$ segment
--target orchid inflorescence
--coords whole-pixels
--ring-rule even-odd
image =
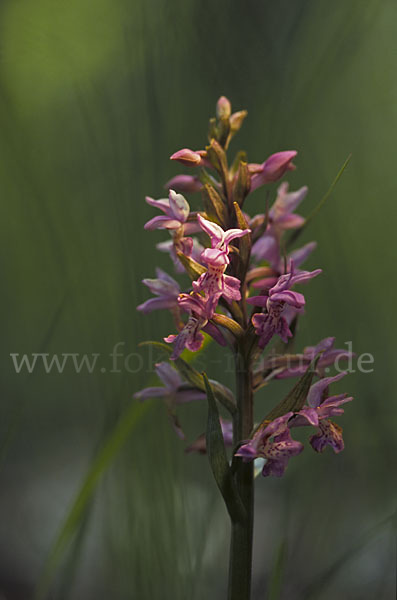
[[[157,364],[157,373],[165,388],[148,388],[136,394],[136,398],[163,396],[179,436],[185,438],[176,416],[176,406],[182,402],[206,398],[205,388],[183,379],[184,370],[178,368],[183,350],[199,351],[207,334],[222,346],[229,345],[236,353],[243,353],[253,392],[274,379],[300,376],[310,382],[305,394],[289,406],[282,403],[252,431],[248,439],[239,439],[234,434],[235,456],[249,462],[259,457],[265,459],[263,475],[282,476],[289,459],[303,450],[303,444],[291,438],[291,429],[304,425],[314,427],[316,432],[310,439],[313,449],[320,452],[329,444],[337,454],[344,448],[341,428],[329,418],[343,414],[341,405],[353,399],[345,394],[329,396],[329,385],[347,374],[342,372],[334,377],[325,377],[325,370],[340,360],[349,358],[350,353],[333,348],[334,338],[327,338],[299,355],[287,354],[298,317],[304,310],[305,296],[294,287],[319,275],[322,270],[304,271],[299,268],[317,246],[313,241],[286,254],[288,245],[287,232],[302,229],[306,219],[294,212],[307,194],[307,186],[291,193],[287,182],[280,183],[274,203],[261,214],[252,217],[243,209],[250,193],[262,186],[279,180],[287,173],[295,169],[296,151],[283,151],[272,155],[260,164],[247,162],[241,151],[229,168],[226,151],[233,136],[240,129],[247,111],[232,113],[229,100],[222,96],[217,103],[217,119],[210,119],[209,144],[204,150],[181,149],[172,155],[171,160],[199,170],[196,175],[182,174],[176,176],[167,183],[168,197],[157,200],[147,197],[146,202],[162,212],[145,223],[146,230],[161,229],[168,230],[171,239],[158,245],[159,249],[169,252],[178,273],[185,272],[191,280],[186,291],[182,293],[178,281],[158,268],[156,278],[142,281],[157,297],[149,299],[137,308],[145,314],[158,309],[168,309],[173,316],[178,331],[163,339],[173,347],[169,357],[181,374],[167,362]],[[281,339],[286,349],[276,357],[261,360],[259,369],[255,366],[258,357],[276,339]],[[192,211],[184,193],[202,193],[204,210]],[[225,444],[233,445],[232,424],[221,420]],[[229,397],[233,394],[221,384],[217,384]],[[206,447],[201,435],[201,451]],[[312,383],[313,377],[320,377],[316,383]]]

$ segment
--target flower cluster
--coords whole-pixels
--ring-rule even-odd
[[[301,266],[317,246],[313,241],[294,249],[290,248],[292,240],[296,240],[307,220],[294,212],[308,193],[307,186],[291,192],[287,182],[280,182],[271,208],[264,199],[264,212],[251,217],[246,211],[247,198],[262,187],[279,181],[295,168],[296,150],[276,152],[261,163],[249,163],[240,152],[229,167],[227,152],[231,141],[246,117],[246,111],[232,112],[229,100],[221,96],[216,106],[216,117],[210,120],[209,143],[204,149],[194,150],[184,148],[172,154],[171,160],[198,172],[177,174],[166,185],[169,197],[156,200],[147,196],[146,203],[162,212],[145,223],[145,230],[167,230],[169,239],[156,244],[160,250],[168,252],[178,277],[184,275],[186,280],[181,283],[159,268],[156,278],[142,281],[155,296],[137,306],[144,313],[164,308],[172,314],[175,330],[163,340],[173,347],[167,355],[171,363],[163,362],[156,365],[156,373],[165,386],[146,388],[134,396],[139,399],[162,397],[179,437],[185,438],[175,412],[179,404],[194,400],[203,400],[206,396],[199,374],[190,379],[182,356],[185,350],[195,353],[202,348],[206,333],[221,346],[228,346],[236,356],[242,355],[245,367],[251,374],[252,388],[246,391],[250,398],[260,386],[255,383],[283,378],[304,378],[311,369],[311,384],[304,396],[290,405],[285,402],[257,427],[245,432],[245,437],[233,428],[231,420],[219,419],[225,445],[233,444],[242,462],[265,458],[263,475],[282,476],[290,458],[303,450],[302,443],[293,439],[291,432],[296,427],[307,426],[315,429],[309,444],[319,453],[329,444],[337,454],[344,448],[341,428],[330,419],[343,413],[342,405],[353,399],[345,394],[329,396],[329,386],[346,375],[324,376],[331,367],[351,357],[350,353],[333,348],[335,339],[330,337],[294,356],[296,360],[291,364],[285,361],[297,319],[303,313],[306,302],[303,293],[294,288],[317,277],[323,270],[302,270]],[[230,390],[215,382],[227,397],[231,416],[242,408]],[[265,353],[281,339],[286,351],[275,362]],[[193,211],[183,194],[195,194],[199,192],[204,203]],[[205,436],[201,435],[187,450],[205,452]],[[263,358],[259,371],[254,369],[259,357]]]
[[[309,439],[314,451],[322,452],[327,445],[331,446],[336,454],[344,449],[341,427],[332,421],[328,417],[341,415],[345,411],[339,406],[354,399],[346,394],[341,394],[328,397],[326,391],[331,383],[342,378],[347,373],[343,372],[335,376],[321,379],[310,387],[305,406],[296,413],[291,411],[279,417],[267,424],[260,426],[251,439],[242,445],[236,454],[246,461],[261,457],[267,459],[262,472],[264,476],[273,475],[278,477],[282,476],[290,458],[302,452],[303,444],[292,439],[290,430],[294,427],[309,425],[314,427],[319,431]]]

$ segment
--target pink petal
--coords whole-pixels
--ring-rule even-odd
[[[310,387],[307,399],[307,404],[311,407],[315,408],[320,406],[322,398],[323,393],[330,384],[334,382],[338,381],[344,377],[348,372],[342,372],[335,376],[323,378],[318,381]]]
[[[179,221],[171,219],[167,216],[156,216],[147,222],[144,226],[144,230],[167,229],[178,229],[182,225]]]
[[[200,154],[189,149],[185,148],[178,151],[171,155],[170,160],[175,160],[186,166],[196,166],[201,163],[201,158]]]
[[[169,192],[169,198],[170,208],[171,214],[169,215],[181,222],[185,222],[190,212],[190,207],[188,203],[182,194],[177,194],[172,188]]]
[[[164,187],[167,189],[174,189],[180,192],[191,193],[197,192],[202,189],[203,185],[198,177],[187,175],[182,175],[182,174],[174,177],[167,182]]]
[[[169,203],[169,199],[162,199],[156,200],[146,195],[145,202],[150,205],[161,210],[169,216],[169,211],[170,207]]]
[[[206,219],[199,214],[198,213],[197,218],[198,222],[201,228],[210,236],[213,247],[218,243],[223,241],[224,237],[224,232],[222,228],[218,225]]]
[[[252,232],[251,231],[250,229],[243,229],[245,230],[237,229],[231,229],[226,231],[224,236],[224,240],[223,240],[226,245],[228,245],[233,239],[242,237],[247,234]]]
[[[155,369],[158,376],[164,383],[169,390],[174,391],[182,384],[182,380],[179,374],[169,363],[165,362],[155,364]]]

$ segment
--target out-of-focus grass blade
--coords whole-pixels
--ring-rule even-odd
[[[127,439],[138,422],[152,405],[149,400],[144,403],[133,403],[122,416],[102,448],[98,453],[91,466],[78,492],[66,518],[57,536],[44,566],[43,572],[36,591],[36,600],[45,598],[63,555],[72,539],[78,527],[84,520],[100,478],[109,466]],[[188,357],[187,362],[191,361],[194,355]],[[169,348],[160,343],[156,343],[161,347]]]
[[[1,470],[8,449],[14,437],[24,411],[30,400],[30,395],[26,394],[25,398],[21,402],[11,418],[10,423],[4,437],[1,441],[0,446],[0,468]],[[63,313],[69,293],[68,292],[64,294],[50,321],[43,337],[39,345],[39,352],[41,353],[45,351],[48,345],[51,340]],[[34,371],[28,375],[27,380],[31,381],[31,379],[34,375],[35,371]]]
[[[362,535],[338,558],[322,573],[317,577],[312,580],[304,590],[301,597],[308,600],[319,598],[319,593],[324,586],[328,584],[331,580],[346,564],[350,560],[364,548],[379,532],[383,528],[390,523],[395,530],[396,528],[397,511],[390,515],[378,523]]]
[[[120,419],[95,458],[79,490],[49,554],[36,592],[36,599],[41,600],[45,598],[61,558],[68,546],[80,522],[98,484],[101,477],[109,466],[140,420],[153,405],[149,400],[144,403],[132,403]]]
[[[66,559],[64,568],[62,570],[59,587],[57,590],[59,597],[67,599],[72,597],[71,595],[75,581],[75,577],[74,576],[79,565],[84,547],[85,538],[90,521],[90,519],[94,502],[94,498],[91,498],[86,507],[80,520],[78,529],[71,544],[70,550]]]
[[[348,165],[351,159],[352,154],[349,154],[345,161],[328,190],[305,220],[305,222],[302,227],[293,232],[289,238],[286,245],[288,247],[296,241],[301,234],[307,227],[310,222],[311,222],[331,195],[335,187]]]
[[[278,600],[280,596],[282,582],[282,578],[286,559],[287,555],[287,540],[283,539],[276,551],[275,556],[275,560],[273,569],[270,577],[269,590],[267,600]]]

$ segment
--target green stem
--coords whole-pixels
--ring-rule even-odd
[[[231,523],[231,537],[229,573],[228,600],[250,600],[251,590],[252,554],[254,503],[254,492],[253,463],[243,463],[241,459],[235,473],[236,484],[246,511],[246,519],[242,522]],[[236,444],[240,441],[248,438],[252,432],[253,424],[253,406],[251,372],[249,363],[238,349],[236,356],[236,390],[237,410],[234,419],[234,440]]]

